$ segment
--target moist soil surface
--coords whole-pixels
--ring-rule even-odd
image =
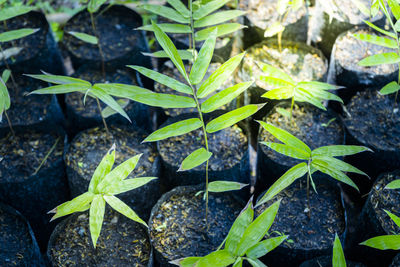
[[[115,142],[116,147],[115,160],[114,166],[117,166],[126,160],[138,154],[143,153],[143,154],[135,169],[127,178],[132,178],[142,176],[151,172],[153,164],[157,156],[157,154],[150,144],[140,144],[145,139],[146,135],[135,131],[125,129],[124,127],[119,127],[111,126],[109,129],[112,137],[108,136],[103,128],[96,127],[83,132],[76,136],[72,142],[65,156],[66,164],[77,172],[78,174],[89,182],[95,169],[106,153]]]
[[[373,150],[377,149],[385,151],[395,151],[400,149],[400,119],[398,105],[396,105],[394,101],[395,95],[382,95],[376,90],[365,90],[365,91],[357,93],[346,107],[348,112],[343,121],[351,135],[356,138],[359,142],[368,146]]]
[[[40,16],[35,13],[29,13],[10,19],[6,21],[6,25],[2,22],[0,25],[0,34],[7,31],[20,29],[25,28],[40,29],[39,31],[23,38],[1,44],[2,50],[9,53],[14,56],[8,59],[8,63],[11,64],[15,61],[20,62],[34,57],[46,44],[46,37],[48,29],[44,27],[43,21]],[[14,49],[12,48],[23,48],[19,53],[12,53]],[[0,63],[3,67],[4,62],[2,59]]]
[[[334,115],[310,106],[302,106],[294,105],[292,120],[289,118],[276,111],[277,108],[283,108],[286,112],[290,114],[290,106],[283,104],[284,105],[279,105],[263,120],[280,128],[287,131],[301,140],[313,150],[319,147],[329,145],[336,145],[343,144],[343,139],[344,135],[342,127]],[[293,166],[301,161],[284,155],[274,151],[266,146],[261,144],[261,151],[271,159],[280,164],[288,166]],[[267,131],[260,127],[259,142],[281,142]]]
[[[133,30],[141,25],[130,16],[123,16],[112,9],[112,8],[100,15],[101,11],[94,14],[97,32],[104,56],[105,61],[107,61],[118,58],[130,52],[139,40],[141,40],[141,33]],[[64,30],[64,41],[70,52],[74,54],[77,57],[92,60],[97,60],[101,59],[98,46],[84,42],[67,33],[71,31],[84,33],[95,36],[96,35],[93,30],[89,13],[85,11],[77,14],[70,20],[66,23]]]
[[[317,195],[310,186],[310,196],[311,218],[306,211],[307,203],[306,178],[302,177],[285,190],[280,193],[273,199],[254,211],[257,216],[261,214],[266,208],[279,199],[282,198],[279,211],[268,233],[276,231],[289,236],[289,238],[295,242],[286,242],[280,245],[290,249],[311,250],[323,250],[331,247],[334,241],[335,233],[342,234],[345,228],[344,210],[343,210],[340,199],[340,192],[337,190],[333,190],[333,187],[317,183]]]
[[[30,256],[32,249],[32,239],[29,231],[26,222],[22,220],[20,216],[7,212],[0,204],[0,265],[4,267],[15,266],[29,266],[31,258],[25,258]]]
[[[163,257],[171,260],[191,256],[204,256],[213,251],[222,243],[229,231],[235,219],[243,207],[231,195],[222,193],[214,194],[209,194],[209,201],[208,222],[209,230],[206,232],[205,215],[205,201],[203,201],[203,194],[195,195],[200,189],[200,187],[187,187],[178,187],[171,192],[179,192],[168,196],[162,203],[158,203],[158,209],[152,212],[152,216],[149,223],[150,238],[155,249],[162,254]]]
[[[316,258],[302,263],[299,267],[322,267],[320,266],[327,267],[334,267],[336,266],[332,266],[332,256],[322,256],[317,258]],[[365,267],[365,265],[361,263],[355,262],[350,261],[346,260],[346,266],[351,267]]]
[[[360,28],[360,29],[349,31],[345,34],[339,37],[336,42],[335,59],[337,63],[344,68],[349,70],[361,72],[366,73],[370,73],[374,75],[385,75],[390,74],[398,70],[398,66],[395,64],[383,64],[371,67],[365,67],[358,65],[358,62],[366,57],[378,54],[392,52],[396,51],[393,49],[387,48],[380,46],[356,39],[353,35],[356,34],[364,34],[377,35],[371,30],[364,28]]]
[[[209,161],[209,170],[214,171],[219,171],[229,169],[240,163],[240,162],[247,150],[247,137],[237,125],[232,127],[229,127],[215,133],[208,134],[208,143],[209,149],[213,154]],[[191,153],[197,149],[205,146],[202,129],[198,129],[187,134],[159,141],[158,146],[160,154],[164,161],[178,169],[182,161]],[[193,169],[194,170],[204,170],[205,166],[203,164]]]
[[[392,181],[400,178],[400,172],[394,172],[390,173],[384,174],[383,178],[377,181],[372,188],[371,197],[367,200],[371,203],[377,218],[380,224],[384,230],[387,234],[400,234],[400,229],[389,217],[384,210],[386,210],[400,217],[400,190],[394,190],[384,189],[385,186]]]
[[[180,73],[170,60],[164,63],[162,70],[162,74],[166,75],[179,81],[184,84],[188,84],[187,83]],[[169,116],[174,117],[178,115],[183,114],[197,112],[197,108],[167,108],[163,109],[166,115]],[[159,83],[155,83],[154,88],[155,92],[160,93],[171,94],[175,95],[191,97],[191,96],[174,90],[164,85]],[[216,93],[234,85],[233,77],[224,83],[221,88],[217,89],[214,93],[210,94],[207,98],[199,99],[200,104],[210,97]],[[217,68],[222,65],[219,63],[211,63],[203,79],[204,82]],[[221,107],[220,109],[225,110],[234,104],[228,104]],[[186,67],[186,72],[190,73],[190,67],[187,63]],[[234,99],[231,103],[235,103]],[[202,81],[197,87],[202,84]]]
[[[17,90],[13,84],[10,77],[6,85],[7,86],[11,101],[11,105],[7,113],[11,121],[12,125],[27,125],[36,123],[42,121],[49,116],[49,107],[52,99],[52,95],[37,95],[33,94],[27,96],[26,94],[34,90],[44,87],[42,82],[25,76],[21,76],[17,74],[14,74],[17,86]],[[0,123],[0,127],[8,127],[8,122],[3,113],[3,119]]]
[[[53,146],[57,143],[55,148],[41,167],[42,168],[47,168],[52,166],[62,157],[64,142],[63,138],[57,136],[49,133],[44,134],[32,132],[28,132],[24,133],[19,133],[15,136],[9,135],[1,139],[0,140],[0,175],[2,182],[20,182],[32,176],[37,168],[38,168],[45,157],[51,150]]]
[[[277,11],[277,1],[273,0],[241,0],[239,3],[239,8],[248,12],[247,17],[252,24],[262,29],[266,29],[276,22],[281,21],[284,26],[295,23],[299,20],[306,14],[306,10],[304,6],[298,10],[294,12],[292,11],[288,13],[287,17],[283,20],[284,16],[280,17]]]
[[[95,250],[90,237],[89,224],[89,216],[87,211],[83,213],[73,215],[59,225],[53,233],[48,252],[53,266],[147,266],[150,258],[151,249],[147,234],[144,227],[107,207],[100,235]]]

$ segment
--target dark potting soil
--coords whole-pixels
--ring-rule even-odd
[[[73,215],[58,225],[52,235],[47,252],[52,265],[55,266],[147,266],[149,262],[151,253],[151,248],[146,231],[143,226],[129,219],[108,207],[107,206],[100,235],[94,250],[90,235],[89,224],[89,217],[88,212]]]
[[[396,151],[400,150],[400,117],[398,113],[398,107],[394,101],[395,95],[389,95],[385,96],[380,94],[377,90],[365,90],[365,91],[358,93],[351,99],[350,103],[346,106],[347,110],[346,116],[343,121],[347,129],[352,136],[356,138],[358,142],[368,146],[373,150]]]
[[[400,252],[393,260],[390,266],[388,267],[400,267]]]
[[[388,234],[400,233],[400,228],[389,217],[384,210],[386,210],[400,217],[400,190],[394,190],[384,189],[385,186],[392,181],[400,178],[400,172],[393,172],[391,173],[387,173],[382,176],[382,178],[377,181],[372,188],[370,198],[366,201],[369,201],[380,224],[384,231]]]
[[[162,73],[179,81],[184,84],[187,83],[180,73],[170,60],[164,63],[162,69]],[[167,116],[174,117],[181,114],[197,112],[197,108],[168,108],[163,110]],[[159,83],[155,83],[154,88],[155,92],[169,94],[192,97],[186,94],[178,92],[166,86]],[[225,89],[234,85],[233,78],[226,80],[222,87],[217,90],[207,98],[199,99],[200,103],[203,102],[214,94]],[[211,63],[203,79],[204,82],[217,68],[222,65],[219,63]],[[232,104],[228,104],[220,108],[223,110],[227,109],[230,106],[234,106],[235,100],[233,99]],[[186,71],[190,74],[190,67],[187,63],[186,67]],[[200,86],[203,83],[199,83]],[[196,87],[199,88],[199,86]]]
[[[327,267],[334,267],[336,266],[332,266],[332,256],[322,256],[317,258],[316,258],[302,263],[299,267],[322,267],[320,266]],[[350,261],[346,260],[346,266],[353,267],[365,267],[365,265],[361,263],[355,262]]]
[[[52,167],[62,157],[64,144],[64,139],[53,134],[47,133],[42,134],[33,132],[27,132],[25,133],[20,133],[13,137],[10,133],[7,137],[0,139],[0,176],[3,182],[15,183],[20,182],[31,177],[39,166],[45,157],[56,143],[58,144],[41,167],[41,169]]]
[[[208,143],[209,149],[213,154],[209,161],[209,170],[214,171],[219,171],[228,169],[240,163],[247,150],[248,145],[246,136],[238,126],[232,126],[234,127],[229,127],[215,133],[208,134]],[[198,129],[187,134],[166,139],[159,142],[158,146],[161,157],[165,161],[170,165],[174,166],[178,169],[182,161],[192,152],[201,147],[205,147],[202,129]],[[194,170],[205,170],[205,165],[203,164],[193,169]]]
[[[142,37],[140,31],[134,31],[134,29],[140,26],[138,21],[136,21],[129,16],[114,15],[116,12],[111,9],[99,15],[101,13],[92,14],[95,18],[97,31],[104,56],[105,61],[116,59],[128,53],[140,42]],[[75,55],[76,57],[91,60],[99,60],[100,58],[99,50],[97,46],[81,41],[66,32],[72,31],[86,33],[91,35],[95,35],[91,26],[89,13],[85,11],[77,14],[65,25],[64,29],[65,33],[64,37],[64,41],[69,51]]]
[[[213,251],[220,245],[228,233],[232,224],[243,206],[231,195],[223,193],[213,194],[209,194],[209,201],[208,222],[209,230],[206,232],[205,215],[205,201],[203,201],[203,193],[195,197],[196,192],[203,190],[204,185],[194,187],[190,186],[178,187],[164,195],[152,210],[152,215],[149,222],[149,229],[151,242],[155,249],[164,259],[169,261],[184,257],[193,256],[204,256]]]

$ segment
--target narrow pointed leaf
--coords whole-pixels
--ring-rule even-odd
[[[296,88],[295,95],[295,101],[300,102],[306,102],[311,104],[325,111],[326,111],[326,107],[321,103],[323,101],[314,95],[309,91],[302,88]]]
[[[171,261],[168,263],[183,267],[191,267],[196,266],[197,262],[202,258],[200,257],[185,257],[187,258],[183,258]]]
[[[238,183],[240,182],[224,181],[213,181],[208,184],[208,191],[211,192],[224,192],[236,190],[239,190],[247,186],[248,186],[248,184]]]
[[[217,30],[214,30],[209,36],[207,40],[204,43],[194,63],[190,72],[189,78],[192,84],[195,85],[200,83],[203,79],[206,73],[211,61],[216,41]]]
[[[278,143],[266,142],[262,142],[260,143],[272,149],[277,152],[286,156],[298,159],[307,160],[309,159],[310,155],[309,153],[303,150],[297,148],[293,146]]]
[[[278,78],[261,75],[260,74],[259,79],[260,81],[274,87],[285,87],[294,86],[294,84],[286,81],[282,79]]]
[[[84,33],[79,32],[69,31],[67,33],[84,42],[89,43],[95,45],[99,44],[98,43],[98,39],[95,36]]]
[[[352,2],[364,16],[369,17],[370,15],[370,10],[362,1],[358,0],[352,0]],[[335,266],[334,264],[333,266]]]
[[[314,156],[313,159],[314,160],[316,159],[321,160],[329,164],[335,168],[341,171],[346,172],[351,172],[356,173],[362,175],[368,176],[366,173],[351,165],[341,160],[331,157],[323,155],[316,155],[318,156]]]
[[[22,6],[15,6],[7,8],[1,8],[0,11],[0,21],[8,20],[8,19],[25,14],[33,10],[35,8],[26,6],[20,5]]]
[[[400,6],[398,1],[392,0],[387,0],[387,2],[390,8],[391,12],[396,19],[397,20],[399,20],[400,18]]]
[[[396,179],[398,180],[395,180],[391,182],[385,186],[385,189],[400,189],[400,179]]]
[[[130,123],[131,121],[129,117],[126,113],[116,101],[114,98],[109,95],[103,90],[95,85],[91,88],[91,91],[89,92],[106,104],[111,108],[127,119]]]
[[[193,53],[188,50],[177,50],[179,55],[180,56],[182,60],[192,60],[193,58]],[[169,58],[169,57],[165,51],[157,51],[153,53],[146,53],[142,52],[143,55],[158,58]]]
[[[390,94],[396,92],[400,90],[400,85],[395,81],[393,81],[383,87],[379,92],[380,94],[385,95]]]
[[[79,92],[84,93],[92,87],[87,85],[80,83],[77,84],[64,84],[52,86],[32,91],[27,95],[34,94],[62,94],[74,92]]]
[[[333,247],[332,266],[339,267],[346,267],[346,261],[344,256],[343,249],[339,238],[336,233]]]
[[[203,29],[195,33],[195,40],[199,42],[202,41],[206,40],[208,38],[209,34],[215,30],[218,32],[217,37],[219,37],[230,34],[239,30],[243,28],[245,28],[246,27],[238,23],[225,23],[227,24],[222,24]]]
[[[361,245],[363,245],[371,247],[376,249],[385,250],[391,249],[392,250],[399,250],[400,248],[400,235],[386,235],[382,236],[378,236],[367,240],[361,243]]]
[[[163,24],[158,24],[158,25],[163,32],[168,33],[191,33],[191,28],[187,25],[177,24],[165,23],[161,23]],[[149,31],[154,31],[154,29],[152,25],[146,25],[138,28],[136,29],[140,30]]]
[[[342,87],[335,85],[334,85],[327,83],[315,81],[304,81],[306,82],[301,82],[297,83],[297,86],[306,89],[312,88],[310,89],[328,90],[336,90],[342,88]]]
[[[11,105],[9,93],[7,89],[6,85],[2,79],[0,77],[0,102],[2,103],[3,107],[1,110],[2,113],[4,109],[7,110],[10,108],[10,103]]]
[[[214,1],[209,1],[209,2],[205,4],[200,6],[193,14],[193,17],[195,21],[196,21],[219,9],[220,8],[230,1],[231,0],[212,0]]]
[[[340,97],[325,90],[320,89],[310,86],[307,88],[302,87],[298,85],[295,91],[295,101],[297,100],[298,94],[299,92],[304,91],[302,92],[306,91],[315,98],[315,101],[321,101],[328,100],[337,101],[341,103],[343,103],[343,101]]]
[[[384,210],[393,221],[399,228],[400,226],[400,218],[394,214],[386,210]]]
[[[91,237],[92,242],[94,247],[96,247],[96,244],[101,231],[103,221],[104,217],[105,207],[105,202],[102,195],[95,195],[91,204],[89,212],[89,225]]]
[[[300,178],[309,171],[306,163],[303,162],[294,166],[282,175],[268,190],[261,199],[257,202],[256,207],[261,205],[270,200],[279,193],[286,188],[292,184],[296,179]]]
[[[44,73],[46,74],[40,75],[32,75],[26,74],[26,76],[46,82],[51,83],[62,85],[63,84],[82,84],[87,86],[91,86],[91,83],[84,80],[70,77],[66,76],[55,75]]]
[[[90,0],[88,4],[87,10],[89,11],[87,12],[93,13],[97,12],[101,6],[102,5],[108,0]]]
[[[51,220],[52,221],[56,219],[73,213],[79,211],[83,211],[81,207],[88,207],[88,206],[92,201],[95,195],[94,194],[90,192],[86,192],[86,193],[80,195],[71,200],[64,203],[56,207],[56,208],[49,212],[50,213],[55,213]]]
[[[280,200],[275,202],[264,211],[247,227],[240,240],[234,255],[243,256],[247,250],[255,245],[266,235],[272,224],[278,211],[280,203]]]
[[[385,30],[378,27],[372,23],[368,21],[364,20],[362,21],[368,25],[368,26],[381,33],[394,39],[396,38],[396,35],[393,33]]]
[[[190,12],[186,6],[180,1],[182,0],[167,0],[168,3],[177,11],[183,16],[186,18],[190,18]]]
[[[224,250],[219,250],[211,253],[201,258],[200,259],[197,264],[196,267],[211,267],[209,266],[218,267],[223,267],[228,266],[234,263],[236,259],[236,258],[231,255],[228,251]]]
[[[400,61],[400,57],[397,53],[393,52],[389,52],[387,53],[383,53],[370,56],[363,59],[358,63],[358,65],[363,66],[374,66],[384,64],[392,64],[399,63]]]
[[[203,125],[199,118],[193,118],[192,119],[188,119],[174,123],[157,130],[148,136],[143,142],[152,142],[165,139],[170,137],[182,135],[190,132],[199,128]]]
[[[141,6],[144,9],[150,12],[176,22],[186,24],[190,23],[190,19],[185,17],[178,12],[171,8],[165,6],[159,5],[152,5],[146,4]]]
[[[236,261],[233,265],[232,267],[242,267],[243,265],[243,258],[242,257],[238,257],[236,260]]]
[[[377,45],[390,48],[397,48],[397,42],[393,39],[389,39],[385,37],[381,37],[376,35],[366,34],[354,34],[353,36],[359,40],[363,41]]]
[[[142,224],[147,227],[147,225],[131,208],[115,196],[110,196],[104,195],[104,198],[107,203],[115,210],[125,216],[134,221]]]
[[[373,0],[372,2],[370,12],[371,10],[371,18],[373,18],[378,14],[379,10],[379,1],[377,0]]]
[[[19,39],[30,35],[35,33],[41,29],[24,28],[24,29],[13,30],[1,33],[0,34],[0,43],[7,42]]]
[[[2,74],[1,78],[5,84],[6,82],[7,84],[7,82],[11,75],[11,71],[7,69],[5,69]]]
[[[253,267],[267,267],[267,265],[266,265],[258,259],[246,258],[246,259],[250,264]]]
[[[216,118],[209,122],[206,126],[206,131],[209,133],[213,133],[219,131],[223,129],[231,126],[244,119],[245,119],[250,116],[257,112],[261,107],[261,106],[253,104],[252,104],[234,110],[224,114]]]
[[[254,83],[252,82],[243,82],[245,83],[240,83],[226,89],[214,95],[209,98],[204,102],[201,105],[201,111],[204,113],[208,113],[213,111],[229,103],[237,97],[247,89]]]
[[[110,172],[114,163],[115,159],[115,144],[114,144],[102,159],[100,163],[95,170],[91,179],[88,190],[89,192],[98,193],[97,188],[98,183],[104,178],[104,176]]]
[[[260,61],[256,61],[256,63],[263,72],[263,76],[277,78],[282,80],[286,82],[294,85],[295,82],[290,76],[280,69],[272,66],[273,65],[267,64],[265,63]]]
[[[202,164],[208,160],[212,155],[212,153],[208,151],[204,148],[203,147],[196,150],[186,157],[181,164],[181,165],[178,171],[184,171],[192,169]]]
[[[288,132],[273,125],[262,121],[256,121],[266,130],[279,140],[285,144],[302,150],[308,153],[311,153],[311,149],[303,142]]]
[[[112,183],[107,187],[105,188],[104,193],[108,195],[115,195],[130,191],[138,188],[152,181],[153,180],[157,179],[157,177],[141,177],[137,178],[127,179]]]
[[[189,86],[182,83],[170,77],[152,70],[144,67],[138,66],[129,65],[128,67],[129,67],[137,71],[143,75],[157,82],[177,91],[183,93],[192,95],[193,94],[192,90]]]
[[[247,257],[252,258],[254,259],[259,258],[265,255],[277,247],[287,239],[288,238],[287,234],[282,236],[274,237],[273,238],[269,238],[258,243],[249,249],[248,249],[246,253]]]
[[[268,91],[264,94],[261,96],[264,98],[279,100],[288,99],[293,97],[294,93],[294,87],[292,86],[285,86],[281,87]]]
[[[215,13],[212,14],[202,18],[202,19],[195,21],[194,26],[196,28],[206,27],[222,23],[233,19],[246,14],[246,12],[245,11],[237,10],[230,10],[226,11],[223,11]]]
[[[108,106],[102,110],[101,115],[104,117],[102,118],[107,118],[113,115],[119,113]],[[120,99],[116,100],[119,105],[120,105],[122,109],[124,109],[128,106],[129,102],[129,100],[125,99]],[[84,102],[85,104],[85,101]]]
[[[265,30],[264,35],[264,37],[270,37],[274,36],[279,33],[283,32],[285,30],[285,26],[283,26],[281,22],[277,21],[278,22],[275,22]]]
[[[242,60],[245,54],[246,53],[242,53],[238,55],[234,57],[233,57],[223,64],[215,71],[214,71],[206,81],[204,81],[200,87],[197,92],[197,97],[202,98],[206,97],[211,93],[218,89],[224,82],[230,78],[231,78],[232,74],[238,66]]]
[[[361,146],[347,145],[329,145],[331,146],[326,146],[320,147],[312,151],[311,154],[313,156],[318,155],[333,156],[331,157],[338,156],[346,156],[356,154],[361,152],[368,151],[373,152],[369,148]]]

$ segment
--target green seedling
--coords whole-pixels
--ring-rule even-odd
[[[355,34],[354,37],[360,40],[384,47],[396,49],[396,52],[389,52],[372,55],[361,60],[358,64],[361,66],[369,67],[384,64],[397,64],[399,67],[399,75],[397,81],[393,81],[384,86],[379,92],[384,95],[396,93],[395,99],[397,100],[398,92],[400,88],[400,44],[399,40],[400,24],[400,5],[398,1],[392,0],[374,0],[372,3],[371,8],[369,9],[361,4],[359,8],[365,15],[375,17],[380,10],[384,13],[387,20],[388,21],[392,31],[387,31],[384,29],[379,27],[368,21],[364,21],[368,26],[385,36],[380,36],[369,34]],[[394,23],[393,17],[398,21]]]
[[[280,200],[274,203],[254,219],[254,210],[251,199],[247,205],[236,219],[231,228],[226,238],[219,248],[225,247],[223,249],[219,249],[203,257],[190,257],[176,260],[169,263],[184,267],[190,267],[194,266],[199,267],[207,266],[222,267],[228,266],[241,267],[244,261],[248,261],[253,266],[264,267],[265,265],[258,259],[277,247],[289,237],[286,235],[281,235],[274,237],[269,237],[262,240],[264,237],[268,236],[268,232],[271,226],[274,221],[280,205]]]
[[[275,182],[258,202],[256,206],[259,206],[268,201],[290,185],[296,180],[307,174],[307,197],[309,216],[311,210],[309,204],[309,183],[311,183],[316,192],[316,188],[311,175],[316,171],[320,171],[339,181],[349,185],[359,191],[356,185],[344,172],[351,172],[367,176],[367,174],[353,166],[334,157],[348,156],[365,151],[371,151],[369,148],[361,146],[343,145],[337,145],[323,146],[316,149],[312,150],[303,142],[288,132],[272,125],[262,121],[258,121],[262,127],[282,143],[264,142],[260,143],[286,156],[305,161],[292,167]]]
[[[335,234],[335,238],[333,246],[332,262],[332,266],[335,267],[346,267],[346,262],[342,246],[341,242],[337,234]]]
[[[2,120],[3,112],[5,115],[10,129],[13,136],[15,136],[11,121],[7,113],[7,111],[10,107],[11,104],[10,97],[6,84],[12,72],[7,69],[5,70],[4,70],[0,79],[0,123]]]
[[[342,99],[328,90],[338,90],[340,87],[326,83],[315,81],[307,81],[297,82],[286,73],[280,69],[262,62],[256,61],[257,64],[264,73],[257,78],[261,81],[276,88],[268,91],[262,95],[262,97],[275,100],[291,99],[291,106],[290,117],[292,117],[292,113],[295,102],[306,102],[326,111],[326,109],[322,102],[329,100],[337,101],[343,104]]]
[[[95,248],[100,234],[104,217],[105,205],[107,203],[114,209],[125,216],[134,221],[142,224],[147,227],[147,224],[127,205],[114,195],[123,193],[140,187],[157,178],[155,177],[145,177],[126,179],[130,173],[134,170],[141,156],[137,155],[127,160],[112,170],[115,158],[115,145],[113,145],[103,158],[93,174],[87,192],[82,194],[75,198],[58,206],[48,213],[55,213],[51,220],[52,221],[58,218],[77,212],[82,212],[89,209],[89,225],[92,243]]]
[[[398,180],[395,180],[386,185],[385,189],[400,189],[400,179],[396,179]]]
[[[142,8],[151,13],[173,21],[173,23],[164,23],[158,24],[159,28],[165,33],[184,34],[188,34],[191,41],[189,50],[178,50],[180,57],[184,60],[190,60],[195,61],[197,56],[196,49],[196,42],[205,41],[216,29],[217,33],[217,37],[225,36],[245,27],[238,23],[225,23],[247,13],[239,10],[232,10],[215,12],[226,4],[232,0],[217,0],[207,1],[201,0],[195,1],[189,0],[189,7],[187,7],[179,0],[167,0],[171,7],[147,4],[141,6]],[[148,55],[161,58],[170,58],[164,51],[159,51]],[[147,25],[137,28],[141,30],[154,31],[153,25]]]
[[[109,131],[105,119],[106,117],[116,113],[118,113],[130,121],[130,119],[122,107],[127,105],[125,102],[118,102],[111,96],[120,97],[124,97],[125,93],[123,89],[115,88],[110,88],[104,83],[100,83],[92,84],[89,82],[81,79],[44,73],[41,75],[26,75],[32,78],[38,79],[45,82],[51,83],[56,85],[32,91],[30,94],[63,94],[75,92],[78,92],[84,95],[84,104],[87,96],[94,98],[97,102],[98,109],[102,119],[105,129],[109,135]],[[102,110],[100,104],[100,100],[107,105],[106,109]]]
[[[196,108],[198,112],[198,116],[171,124],[154,132],[147,137],[143,142],[152,142],[162,140],[170,137],[182,135],[201,128],[203,132],[205,145],[194,151],[186,158],[182,162],[178,171],[184,171],[192,169],[202,164],[206,163],[206,190],[206,215],[208,210],[208,195],[209,191],[208,180],[208,163],[212,154],[209,150],[208,143],[208,134],[216,132],[231,126],[244,119],[250,116],[259,110],[260,105],[248,105],[229,112],[214,119],[206,124],[203,118],[203,114],[211,112],[230,102],[251,86],[252,82],[246,82],[237,84],[222,91],[208,98],[214,92],[228,79],[229,79],[242,60],[244,53],[238,55],[233,57],[223,64],[216,70],[204,81],[202,81],[210,64],[218,34],[216,29],[211,32],[199,52],[199,56],[195,59],[192,67],[190,73],[187,73],[181,57],[172,41],[157,24],[153,23],[152,27],[155,33],[156,39],[185,80],[184,84],[172,78],[149,69],[139,66],[128,66],[145,76],[186,95],[182,96],[168,94],[156,93],[146,89],[135,86],[119,84],[108,84],[109,89],[120,89],[125,92],[128,99],[146,104],[152,106],[167,108]],[[198,100],[207,98],[201,105]],[[236,182],[238,188],[240,187]]]
[[[365,241],[359,244],[382,250],[400,250],[400,234],[396,234],[394,235],[386,235],[374,237]],[[386,210],[385,211],[392,220],[397,226],[398,227],[400,227],[400,218]]]

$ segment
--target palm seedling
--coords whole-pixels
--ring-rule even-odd
[[[95,170],[91,179],[87,192],[80,195],[73,199],[58,206],[48,213],[55,213],[51,220],[53,220],[77,212],[82,212],[89,209],[89,227],[93,246],[96,247],[97,240],[100,234],[102,226],[105,210],[105,204],[108,203],[114,209],[120,213],[134,221],[142,224],[147,227],[147,224],[127,205],[114,195],[123,193],[140,187],[157,178],[155,177],[145,177],[126,179],[129,174],[134,170],[141,156],[137,155],[127,160],[113,169],[112,169],[115,158],[115,145],[113,145],[103,158],[99,165]]]

